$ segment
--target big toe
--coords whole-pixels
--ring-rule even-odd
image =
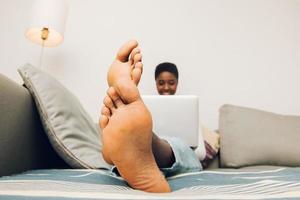
[[[124,106],[124,104],[122,100],[117,92],[114,87],[110,87],[107,91],[107,94],[111,99],[116,107],[116,108],[120,108],[120,107]]]
[[[119,50],[117,54],[116,59],[122,62],[127,62],[132,51],[132,50],[138,46],[138,42],[135,40],[131,40],[127,42],[119,49]]]
[[[127,104],[132,103],[138,100],[140,100],[140,95],[138,90],[137,87],[134,82],[126,80],[127,79],[119,79],[116,84],[116,88],[115,88],[117,92],[121,98],[124,103]]]

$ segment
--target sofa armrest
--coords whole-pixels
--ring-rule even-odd
[[[63,168],[68,167],[62,159],[56,154],[51,146],[45,133],[44,132],[34,103],[29,92],[23,87],[1,74],[0,75],[0,145],[1,149],[0,154],[0,176],[9,175],[32,169],[55,168]]]

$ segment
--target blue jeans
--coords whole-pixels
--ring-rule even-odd
[[[165,139],[170,145],[173,151],[175,157],[175,161],[173,165],[169,168],[160,168],[160,170],[164,173],[166,177],[175,175],[183,173],[200,171],[203,169],[201,164],[199,160],[194,152],[185,142],[178,138],[172,137],[167,137],[165,136],[160,138]]]
[[[185,142],[178,138],[173,137],[169,137],[163,136],[161,138],[167,141],[170,145],[173,151],[175,159],[175,161],[171,167],[169,168],[160,168],[163,174],[167,177],[183,173],[193,172],[200,171],[203,169],[201,164],[199,160],[194,152]],[[117,175],[119,175],[118,171],[117,171],[116,167],[112,167],[112,172]]]

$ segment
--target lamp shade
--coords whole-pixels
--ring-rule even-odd
[[[45,46],[56,46],[62,43],[64,36],[64,32],[66,20],[68,9],[68,4],[66,0],[35,0],[32,8],[30,25],[25,34],[28,39],[33,42]],[[47,31],[47,36],[43,38],[42,35],[45,28]]]

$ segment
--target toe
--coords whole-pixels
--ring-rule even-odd
[[[107,94],[111,99],[116,108],[118,108],[124,105],[124,104],[120,97],[116,91],[113,87],[111,87],[107,90]]]
[[[116,109],[112,100],[109,96],[106,96],[103,101],[103,103],[106,107],[110,109],[110,113],[113,114],[115,110]]]
[[[99,123],[100,129],[104,129],[107,125],[109,121],[109,119],[106,115],[102,115],[100,118]]]
[[[133,80],[136,85],[138,85],[139,82],[141,78],[143,65],[141,62],[138,62],[135,66],[133,70],[132,71],[131,75]]]
[[[142,58],[142,54],[140,53],[139,53],[135,55],[133,59],[133,63],[135,64],[139,62],[141,62]]]
[[[116,82],[116,88],[117,92],[121,98],[124,103],[125,104],[129,104],[134,102],[135,101],[140,100],[140,95],[136,85],[133,81],[129,81],[122,79],[121,79]]]
[[[134,66],[134,68],[140,69],[141,73],[143,72],[143,63],[141,62],[137,62]]]
[[[110,109],[104,105],[101,110],[101,114],[107,116],[109,118],[111,116]]]
[[[130,58],[133,64],[134,58],[134,56],[142,51],[139,49],[141,48],[137,47],[133,49],[130,55]]]
[[[119,50],[117,54],[116,59],[122,62],[127,62],[129,58],[129,56],[133,49],[137,47],[138,46],[138,42],[135,40],[131,40],[127,42],[126,42]]]

